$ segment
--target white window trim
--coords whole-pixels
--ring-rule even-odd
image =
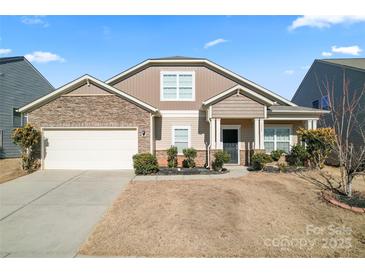
[[[171,145],[174,146],[175,146],[175,129],[187,129],[188,131],[188,148],[192,147],[191,146],[191,126],[173,126],[172,129],[172,133],[171,137],[172,135],[171,141],[172,139]],[[178,155],[183,155],[183,153],[178,153]]]
[[[163,101],[195,101],[195,71],[161,71],[160,74],[160,100]],[[176,84],[177,92],[177,98],[172,98],[170,99],[164,98],[163,93],[163,76],[166,74],[176,74],[177,76],[177,86]],[[192,76],[192,97],[191,99],[183,98],[184,99],[179,98],[179,74],[191,74]]]
[[[264,130],[267,128],[275,128],[273,129],[282,128],[289,129],[289,151],[290,151],[293,145],[293,139],[294,141],[293,132],[293,125],[289,124],[267,124],[269,125],[264,125]],[[277,150],[276,130],[275,129],[274,142],[274,150]],[[264,144],[265,142],[265,136],[264,138]],[[269,154],[271,153],[266,153]]]

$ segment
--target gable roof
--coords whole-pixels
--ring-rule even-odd
[[[100,80],[97,79],[89,75],[85,75],[65,85],[56,90],[51,93],[44,96],[24,106],[19,109],[19,112],[25,112],[38,107],[55,99],[64,94],[73,90],[78,87],[82,86],[82,85],[91,83],[108,91],[117,95],[121,96],[121,97],[138,105],[143,108],[148,110],[152,112],[156,112],[159,110],[152,106],[124,92],[120,90],[108,85]]]
[[[224,98],[239,92],[245,95],[247,95],[255,100],[270,106],[276,103],[263,96],[255,92],[254,92],[247,88],[243,86],[239,85],[235,85],[235,86],[216,95],[203,102],[203,106],[208,106],[220,101]]]
[[[53,90],[55,89],[53,85],[38,71],[38,69],[33,66],[31,62],[30,62],[23,56],[15,56],[13,57],[4,57],[0,58],[0,69],[1,69],[1,65],[13,62],[22,61],[23,61],[27,64],[39,75],[46,81]],[[1,74],[1,71],[0,72]]]
[[[365,71],[365,58],[338,58],[334,59],[322,59],[318,60],[320,61],[332,64],[343,66],[348,68],[351,69],[351,68],[363,70]]]
[[[209,60],[204,58],[196,58],[177,56],[172,57],[168,57],[155,59],[148,59],[128,69],[105,81],[108,84],[112,85],[133,74],[150,66],[158,64],[165,64],[169,65],[174,64],[184,64],[188,65],[197,64],[202,64],[208,67],[216,70],[223,74],[232,78],[238,81],[251,86],[262,92],[262,94],[266,95],[270,97],[274,98],[280,102],[292,106],[296,106],[296,104],[269,90],[239,75]]]

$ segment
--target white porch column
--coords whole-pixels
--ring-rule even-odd
[[[312,129],[317,129],[317,120],[313,120],[312,125]]]
[[[217,149],[221,149],[223,148],[221,142],[221,120],[220,118],[216,118],[216,147]]]
[[[264,150],[264,119],[259,119],[259,135],[260,141],[259,148],[260,150]]]
[[[216,137],[216,130],[215,126],[216,122],[216,119],[212,118],[211,120],[210,127],[210,137],[211,145],[211,149],[215,149],[216,147],[216,141],[215,143]]]
[[[305,124],[305,128],[309,130],[313,129],[313,121],[314,120],[310,119],[306,121]]]
[[[260,119],[256,118],[255,120],[254,118],[254,148],[255,150],[260,148]]]

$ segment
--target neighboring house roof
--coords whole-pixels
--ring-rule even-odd
[[[53,85],[33,66],[24,56],[17,56],[13,57],[6,57],[0,58],[0,68],[1,70],[1,65],[4,64],[12,62],[23,61],[27,62],[37,74],[38,74],[54,89]],[[0,74],[2,73],[0,69]]]
[[[300,90],[307,78],[311,73],[318,63],[340,67],[347,69],[360,71],[365,72],[365,58],[334,58],[332,59],[315,59],[311,66],[307,72],[303,79],[292,98],[292,101],[294,101]]]
[[[156,112],[159,110],[152,106],[128,94],[105,83],[89,75],[85,75],[63,86],[49,94],[38,99],[24,106],[19,109],[20,112],[25,112],[35,108],[39,106],[49,102],[57,98],[61,95],[71,91],[76,87],[78,87],[83,84],[91,83],[115,94],[121,96],[121,97],[133,102],[141,107],[146,109],[152,112]]]
[[[269,107],[268,106],[268,111],[274,113],[330,113],[330,111],[306,107],[296,106],[288,106],[274,105]]]
[[[226,97],[236,93],[239,92],[243,94],[253,98],[257,101],[258,101],[267,105],[272,105],[276,103],[263,96],[257,93],[252,91],[249,89],[245,87],[240,85],[237,85],[227,90],[222,92],[215,96],[214,96],[203,102],[203,105],[208,106],[217,102]]]
[[[132,74],[152,65],[159,64],[203,64],[208,67],[212,68],[219,71],[220,73],[228,75],[233,78],[237,81],[240,81],[253,87],[265,94],[272,97],[285,104],[292,106],[296,106],[296,104],[269,90],[241,76],[205,58],[195,58],[179,56],[172,57],[167,57],[155,59],[148,59],[134,66],[111,78],[104,82],[108,84],[112,85],[118,82],[122,79],[127,77]]]
[[[340,58],[336,59],[322,59],[318,60],[320,61],[332,64],[339,65],[349,68],[360,69],[365,71],[365,58]]]

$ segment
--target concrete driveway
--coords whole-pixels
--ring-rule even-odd
[[[99,220],[123,188],[133,177],[133,171],[91,171],[69,170],[47,170],[34,173],[0,185],[0,257],[75,257],[79,247],[86,239],[93,227]]]

